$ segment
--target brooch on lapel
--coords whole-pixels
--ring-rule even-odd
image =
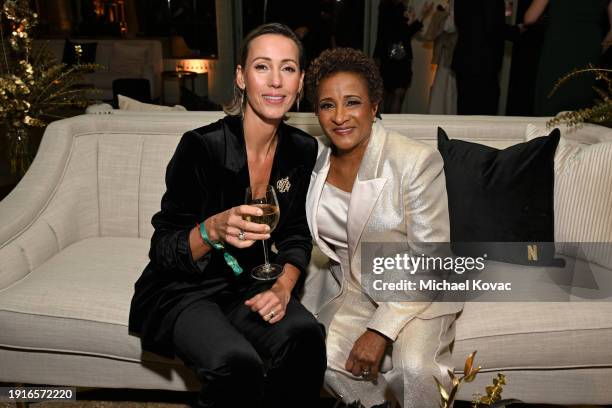
[[[291,184],[289,180],[289,177],[284,177],[286,178],[279,179],[276,184],[276,189],[281,193],[285,193],[289,191],[291,186]]]

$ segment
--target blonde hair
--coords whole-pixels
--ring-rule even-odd
[[[274,34],[283,36],[293,41],[297,45],[299,57],[298,55],[299,70],[303,72],[304,60],[304,50],[302,44],[296,34],[290,28],[283,24],[277,23],[268,23],[260,26],[252,30],[243,40],[239,52],[239,65],[244,68],[246,66],[246,62],[251,44],[254,39],[260,36],[268,34]],[[246,90],[241,89],[237,84],[234,78],[233,91],[233,97],[231,101],[223,106],[223,109],[226,114],[234,116],[241,115],[246,103]]]

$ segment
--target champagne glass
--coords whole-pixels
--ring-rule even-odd
[[[260,208],[263,213],[261,216],[244,216],[244,220],[261,224],[267,224],[270,228],[270,233],[274,230],[280,218],[280,210],[274,188],[270,185],[262,184],[247,187],[245,202],[246,204]],[[264,252],[265,263],[254,268],[251,272],[252,277],[259,280],[273,280],[279,277],[283,270],[282,266],[270,263],[268,257],[268,252],[266,240],[262,240]]]

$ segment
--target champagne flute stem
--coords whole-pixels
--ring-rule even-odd
[[[266,242],[268,240],[262,240],[263,250],[264,250],[265,266],[267,268],[269,268],[270,262],[269,264],[268,256],[268,252]]]

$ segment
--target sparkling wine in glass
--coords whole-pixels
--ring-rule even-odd
[[[254,185],[248,188],[247,186],[245,204],[260,208],[264,213],[260,216],[245,216],[244,219],[251,222],[262,224],[267,224],[270,228],[270,233],[274,230],[280,218],[280,210],[274,188],[270,185]],[[264,252],[265,263],[256,267],[251,271],[251,275],[256,279],[261,280],[273,280],[279,277],[283,270],[282,266],[275,264],[269,262],[266,240],[262,241]]]

